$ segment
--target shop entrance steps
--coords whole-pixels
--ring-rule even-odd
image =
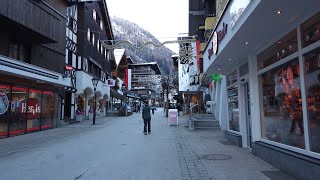
[[[80,121],[72,120],[65,120],[66,123],[71,124],[80,123]]]
[[[220,126],[219,121],[215,119],[215,117],[211,114],[198,114],[190,116],[189,121],[189,130],[204,129],[211,129],[220,130]]]

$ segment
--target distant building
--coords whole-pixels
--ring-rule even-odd
[[[158,62],[149,62],[151,63],[146,63],[130,64],[129,67],[132,71],[132,79],[131,83],[132,88],[131,91],[138,95],[141,101],[145,100],[150,102],[148,103],[155,103],[161,99],[160,93],[161,85],[161,78],[158,76],[162,74],[161,73],[160,69],[157,63]]]

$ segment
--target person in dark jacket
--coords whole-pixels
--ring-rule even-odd
[[[150,125],[151,121],[151,116],[150,112],[151,108],[149,107],[147,103],[146,103],[142,110],[142,117],[144,121],[144,131],[143,131],[146,136],[147,134],[147,129],[148,127],[148,131],[149,135],[151,133],[151,129]]]

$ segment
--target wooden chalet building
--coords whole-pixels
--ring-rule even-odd
[[[112,30],[106,2],[107,1],[74,1],[68,10],[67,43],[65,62],[75,70],[74,91],[70,91],[64,107],[69,111],[65,111],[64,118],[74,120],[91,119],[94,105],[94,90],[92,82],[92,78],[98,78],[99,80],[96,91],[97,115],[99,117],[104,116],[107,110],[107,106],[110,95],[110,87],[107,87],[105,81],[111,76],[111,67],[114,62],[114,58],[113,51],[108,50],[102,45],[102,41],[107,44],[111,41],[104,41],[107,40],[113,40],[114,38]],[[80,111],[84,117],[76,119],[75,109],[76,110]]]

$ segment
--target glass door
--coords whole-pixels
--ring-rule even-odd
[[[249,85],[247,81],[244,85],[244,93],[245,101],[246,119],[246,123],[247,139],[247,147],[251,148],[252,137],[251,124],[251,117],[250,100],[250,96]]]

